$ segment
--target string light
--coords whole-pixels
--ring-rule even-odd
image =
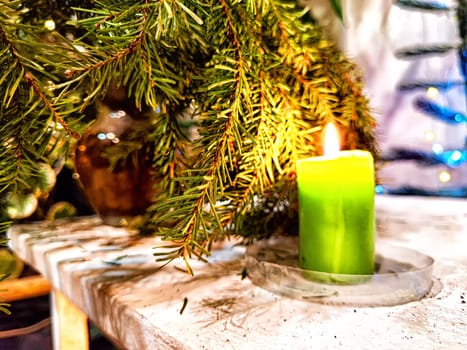
[[[439,181],[443,183],[446,183],[451,181],[451,176],[450,172],[444,170],[440,172],[438,176]]]
[[[454,161],[458,161],[462,159],[463,155],[461,151],[457,150],[453,151],[453,152],[451,156],[451,159]]]
[[[50,19],[51,20],[46,20],[44,23],[44,27],[48,30],[52,31],[55,30],[56,26],[54,21]]]
[[[430,87],[427,89],[426,96],[431,99],[436,99],[439,95],[439,90],[435,87]]]
[[[432,145],[432,149],[433,153],[438,154],[442,153],[444,150],[443,146],[441,144],[437,143],[436,143]]]
[[[432,130],[427,130],[426,132],[425,130],[424,137],[425,141],[429,142],[433,142],[436,138],[436,135],[434,131]]]

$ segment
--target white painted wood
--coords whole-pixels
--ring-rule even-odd
[[[244,248],[228,244],[214,251],[210,264],[193,261],[194,278],[181,271],[184,267],[183,261],[178,261],[160,270],[152,254],[156,238],[137,239],[125,230],[101,226],[96,218],[81,219],[73,223],[21,225],[15,226],[9,231],[12,247],[19,256],[35,267],[61,292],[117,344],[124,349],[136,350],[153,349],[394,349],[467,349],[467,201],[460,199],[377,196],[378,240],[418,250],[434,258],[434,290],[420,301],[389,307],[361,307],[326,305],[290,299],[273,294],[252,284],[248,278],[242,278]]]
[[[61,350],[89,350],[89,332],[86,314],[80,310],[60,292],[54,289],[51,294],[52,328],[52,339],[54,349]]]

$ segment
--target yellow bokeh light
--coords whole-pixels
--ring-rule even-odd
[[[428,130],[424,132],[424,137],[425,141],[430,142],[434,141],[436,139],[436,135],[433,130]]]
[[[55,27],[55,22],[52,20],[46,20],[44,23],[44,27],[49,30],[51,31],[55,29],[56,25]]]
[[[441,171],[438,177],[440,182],[447,183],[447,182],[451,181],[451,174],[447,171]]]
[[[439,90],[437,88],[433,87],[429,87],[427,90],[426,94],[428,98],[433,99],[434,99],[439,96]]]

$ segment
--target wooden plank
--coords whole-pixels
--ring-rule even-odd
[[[96,326],[122,349],[150,350],[155,349],[190,349],[195,348],[218,349],[319,349],[325,347],[332,349],[467,349],[467,334],[465,330],[465,307],[467,284],[467,208],[465,200],[384,196],[376,198],[377,210],[378,238],[380,242],[414,249],[435,259],[433,278],[435,288],[422,300],[389,307],[359,307],[351,305],[331,305],[287,298],[258,287],[244,276],[242,246],[228,244],[213,251],[208,264],[190,260],[195,273],[193,277],[182,271],[185,266],[183,260],[178,259],[161,270],[153,255],[155,242],[155,237],[135,237],[122,229],[99,224],[86,218],[51,226],[46,223],[13,226],[9,231],[11,245],[19,256],[38,270],[80,310],[84,310]],[[71,322],[73,327],[70,333],[73,340],[87,336],[85,322]],[[61,344],[58,316],[52,321],[56,323],[56,344]],[[79,344],[54,349],[84,349],[88,348]]]
[[[53,341],[54,349],[59,350],[74,350],[76,349],[85,350],[89,349],[89,343],[88,322],[86,314],[83,312],[70,302],[68,298],[57,290],[52,290],[52,303],[51,307],[52,315],[52,323]]]
[[[35,275],[33,276],[29,276],[17,279],[7,280],[0,282],[0,299],[6,302],[10,302],[32,298],[47,295],[50,291],[51,288],[49,282],[43,277],[39,275]]]

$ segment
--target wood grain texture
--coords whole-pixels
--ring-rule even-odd
[[[86,314],[76,307],[68,298],[58,291],[52,291],[52,319],[53,341],[54,350],[72,350],[76,349],[85,350],[89,349],[89,341],[87,317]]]
[[[50,291],[50,285],[48,281],[43,277],[39,275],[34,275],[11,280],[7,280],[0,282],[0,299],[6,302],[10,302],[32,298],[47,295]]]
[[[18,255],[37,269],[62,293],[118,345],[124,349],[310,349],[462,349],[467,347],[467,264],[465,250],[467,246],[467,201],[454,199],[385,196],[376,198],[377,210],[378,241],[415,249],[435,258],[433,290],[422,300],[392,307],[357,307],[319,304],[278,296],[256,286],[242,276],[244,248],[229,242],[213,252],[208,264],[192,260],[195,277],[183,272],[184,262],[179,260],[161,270],[152,253],[156,238],[137,238],[126,230],[100,225],[97,218],[85,218],[69,223],[14,226],[9,232],[12,247]]]

